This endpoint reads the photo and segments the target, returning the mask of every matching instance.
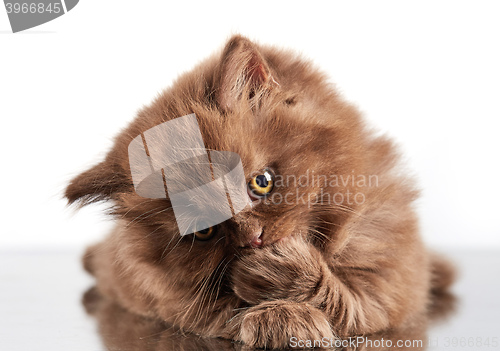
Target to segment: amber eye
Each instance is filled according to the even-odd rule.
[[[273,190],[274,184],[274,176],[270,171],[266,170],[259,174],[252,177],[248,184],[248,187],[252,195],[254,195],[257,197],[263,197],[269,194]]]
[[[210,239],[214,236],[216,232],[216,228],[214,227],[210,227],[199,231],[194,232],[194,235],[197,240],[205,241]]]

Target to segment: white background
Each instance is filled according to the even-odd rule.
[[[418,203],[425,240],[432,246],[457,246],[471,248],[500,248],[498,165],[500,98],[500,3],[493,1],[353,1],[316,3],[312,2],[226,2],[100,1],[82,0],[69,14],[23,33],[11,34],[6,11],[0,7],[0,115],[1,121],[0,154],[1,205],[0,249],[12,250],[81,247],[104,236],[111,223],[102,213],[104,206],[95,206],[76,213],[66,207],[61,193],[70,179],[102,158],[116,133],[132,119],[139,108],[148,103],[177,76],[222,46],[231,33],[240,33],[260,42],[291,48],[301,52],[326,71],[346,98],[356,104],[373,126],[391,135],[401,144],[410,167],[418,177],[424,195]]]

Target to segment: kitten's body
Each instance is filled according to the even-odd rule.
[[[256,45],[237,35],[231,39],[224,50],[185,75],[140,113],[136,120],[118,136],[114,147],[103,162],[73,180],[65,193],[70,201],[113,200],[113,212],[120,218],[114,232],[103,242],[89,249],[85,259],[86,269],[96,276],[98,289],[133,312],[162,319],[183,329],[207,336],[232,338],[254,346],[285,347],[291,337],[309,339],[370,333],[403,325],[423,316],[433,302],[431,291],[447,288],[452,271],[443,263],[435,263],[422,244],[412,203],[416,196],[413,186],[397,168],[397,156],[389,140],[373,135],[363,124],[356,110],[341,99],[323,77],[305,61],[290,53]],[[219,226],[217,235],[209,241],[195,241],[193,236],[180,237],[169,200],[140,198],[133,190],[127,148],[132,139],[146,130],[167,121],[191,113],[196,114],[207,149],[236,152],[241,158],[247,180],[255,171],[270,168],[278,175],[305,175],[376,176],[377,183],[370,186],[354,182],[331,186],[326,183],[284,184],[274,192],[296,194],[297,202],[261,204],[250,206]],[[363,193],[363,201],[332,203],[332,197],[339,193]],[[257,233],[262,233],[262,247],[247,248]],[[316,202],[304,202],[312,194]]]

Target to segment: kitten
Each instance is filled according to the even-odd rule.
[[[84,258],[84,266],[96,279],[99,292],[137,314],[164,320],[180,329],[208,337],[223,337],[256,347],[285,348],[293,337],[304,340],[362,335],[402,326],[424,316],[435,302],[433,296],[446,290],[452,281],[453,271],[447,263],[426,250],[419,235],[413,204],[418,195],[412,182],[398,166],[398,155],[391,142],[366,128],[357,110],[342,99],[317,69],[293,53],[258,45],[241,36],[233,36],[223,50],[181,77],[149,106],[140,111],[137,117],[118,137],[104,161],[72,180],[65,194],[70,203],[85,205],[98,201],[110,201],[112,214],[118,219],[116,228],[104,242],[89,248]],[[231,151],[239,155],[248,185],[248,205],[230,219],[211,228],[187,235],[180,235],[170,199],[150,199],[139,196],[134,189],[127,148],[133,139],[155,126],[191,113],[195,114],[207,150]],[[168,151],[168,140],[158,140],[162,143]]]

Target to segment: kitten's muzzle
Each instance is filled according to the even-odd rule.
[[[246,243],[242,245],[242,247],[259,248],[261,248],[263,245],[262,234],[263,232],[261,228],[260,230],[253,233],[250,240]]]

